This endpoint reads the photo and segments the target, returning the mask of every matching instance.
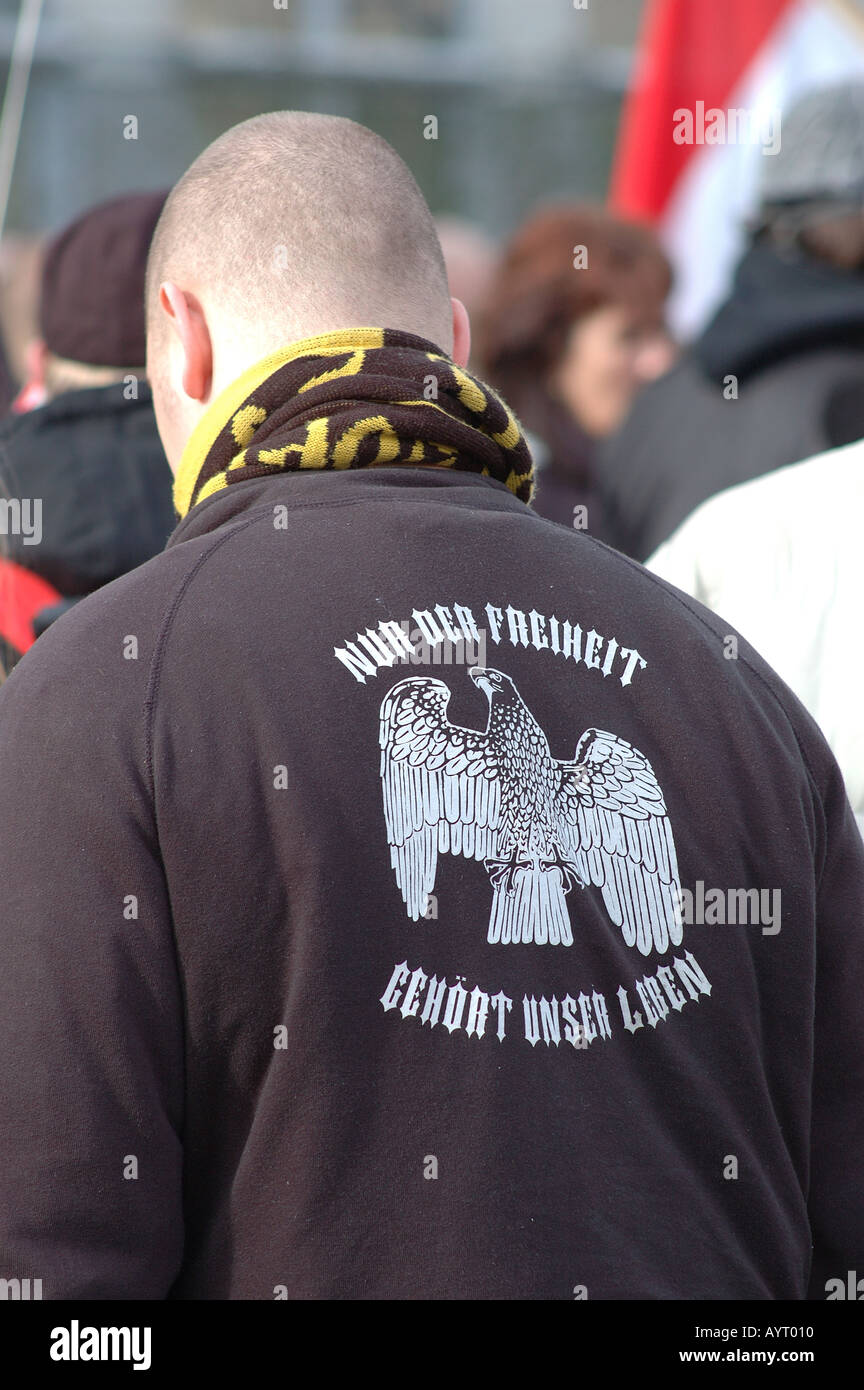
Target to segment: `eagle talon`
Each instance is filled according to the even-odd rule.
[[[517,859],[517,852],[515,849],[510,859],[490,859],[484,860],[484,864],[496,891],[500,891],[503,882],[508,896],[512,896],[515,891],[514,876],[518,869],[529,870],[534,867],[534,860]]]
[[[575,884],[583,888],[587,885],[579,873],[577,867],[573,861],[564,859],[557,854],[549,859],[540,861],[541,867],[547,870],[554,868],[558,868],[562,876],[562,884],[565,893],[569,893]]]

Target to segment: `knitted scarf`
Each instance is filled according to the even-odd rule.
[[[252,366],[215,401],[198,424],[185,449],[175,478],[174,501],[181,518],[197,503],[236,482],[291,470],[357,468],[402,465],[445,467],[476,472],[502,482],[527,504],[533,495],[533,468],[530,454],[515,415],[493,391],[458,366],[429,341],[406,332],[369,327],[329,332],[289,345]]]

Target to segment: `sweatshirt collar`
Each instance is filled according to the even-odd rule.
[[[432,500],[489,511],[512,511],[537,517],[505,484],[477,473],[428,467],[401,466],[397,467],[336,472],[281,473],[240,482],[201,501],[178,522],[167,543],[167,548],[202,535],[219,531],[244,515],[257,511],[276,517],[276,507],[286,507],[288,512],[343,506],[409,496],[420,505]]]

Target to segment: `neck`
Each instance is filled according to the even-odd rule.
[[[435,343],[399,330],[363,327],[328,332],[286,346],[253,364],[213,402],[192,433],[178,466],[174,495],[178,513],[183,517],[190,507],[230,484],[276,471],[370,467],[403,464],[471,469],[499,479],[526,502],[531,496],[531,459],[516,419],[494,392],[457,366]]]

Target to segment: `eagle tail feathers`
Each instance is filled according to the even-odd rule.
[[[529,868],[520,868],[513,874],[512,887],[508,890],[503,880],[493,884],[493,900],[487,937],[489,943],[514,944],[525,943],[571,945],[573,941],[562,870],[557,867],[547,868],[534,865]]]

